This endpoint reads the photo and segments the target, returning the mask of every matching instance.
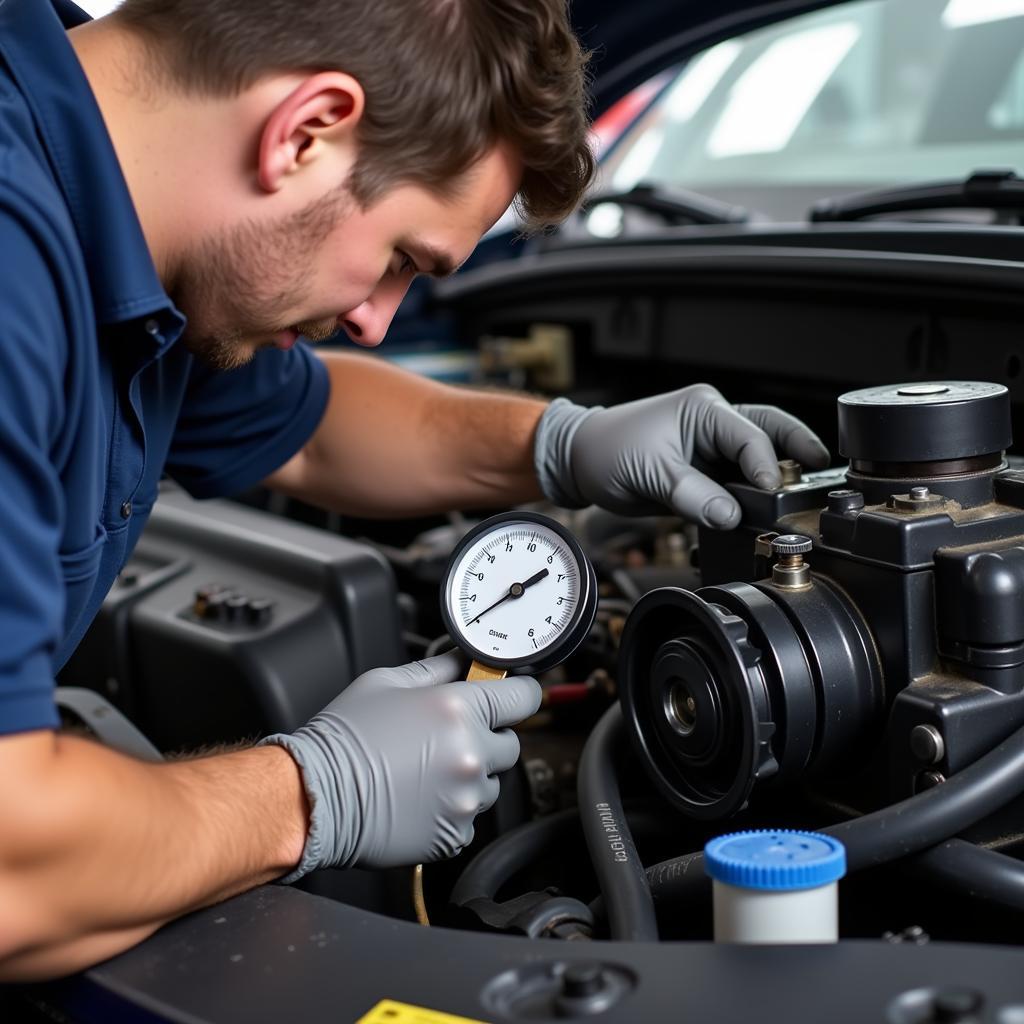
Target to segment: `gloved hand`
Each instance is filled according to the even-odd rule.
[[[379,668],[360,675],[334,701],[293,734],[277,734],[262,740],[286,748],[300,767],[311,808],[310,826],[301,862],[283,881],[290,882],[317,868],[329,866],[389,867],[437,860],[455,855],[472,840],[474,816],[494,804],[500,788],[494,774],[512,768],[520,754],[519,738],[507,727],[533,714],[540,706],[541,688],[528,676],[471,683],[463,680],[462,656],[453,652],[395,668]]]
[[[790,456],[812,470],[827,467],[830,454],[815,434],[799,420],[772,406],[731,405],[710,385],[698,384],[673,392],[611,407],[584,408],[561,398],[553,401],[540,419],[535,442],[535,465],[544,494],[558,505],[580,508],[591,503],[625,515],[664,514],[667,510],[711,528],[728,529],[738,525],[742,512],[732,495],[691,465],[695,456],[707,462],[724,458],[738,462],[747,479],[766,490],[782,485],[777,459]]]

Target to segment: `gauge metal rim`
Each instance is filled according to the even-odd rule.
[[[511,511],[490,517],[471,529],[458,543],[449,558],[440,595],[440,611],[445,628],[455,645],[473,659],[493,667],[512,671],[528,667],[539,673],[553,668],[567,659],[574,653],[589,633],[596,616],[597,604],[597,583],[594,569],[576,537],[563,525],[551,517],[541,513],[526,511]],[[499,659],[479,650],[465,639],[450,612],[448,598],[453,574],[464,552],[483,535],[490,533],[506,522],[521,522],[534,523],[552,531],[565,542],[580,568],[580,597],[572,622],[559,639],[535,657],[527,658]]]

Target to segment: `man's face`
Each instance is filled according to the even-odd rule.
[[[370,347],[379,344],[416,273],[445,276],[466,260],[479,239],[509,205],[517,189],[522,169],[518,158],[503,146],[496,146],[462,176],[450,198],[442,198],[418,185],[401,185],[362,211],[343,185],[284,218],[271,223],[243,222],[206,238],[194,247],[181,269],[171,296],[188,319],[184,340],[190,350],[220,370],[245,365],[261,347],[291,347],[300,333],[313,341],[322,341],[342,327],[357,344]]]

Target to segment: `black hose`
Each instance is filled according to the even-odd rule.
[[[1018,910],[1024,910],[1024,863],[1014,858],[960,839],[952,839],[914,857],[911,862],[915,875],[949,888],[964,892],[972,897],[985,899]]]
[[[653,865],[646,873],[655,901],[662,902],[695,899],[706,893],[710,880],[704,871],[703,853],[693,853]]]
[[[510,830],[491,842],[478,853],[464,870],[453,888],[449,899],[452,905],[462,907],[478,899],[494,900],[501,888],[515,875],[530,866],[536,859],[582,839],[582,827],[577,809],[570,809],[524,823]],[[626,819],[633,836],[658,838],[664,835],[666,824],[666,807],[660,800],[643,800],[626,806]],[[599,897],[597,902],[601,907],[603,916],[603,900]]]
[[[1024,863],[960,840],[942,841],[978,822],[1024,792],[1024,732],[1023,728],[943,784],[889,807],[822,830],[844,841],[851,872],[916,854],[912,862],[930,879],[1024,910]],[[692,853],[654,865],[646,871],[643,883],[637,877],[640,862],[624,817],[610,754],[621,735],[621,717],[613,707],[604,715],[588,741],[580,767],[579,805],[588,808],[585,835],[603,894],[614,894],[608,904],[614,917],[611,924],[613,938],[654,938],[653,902],[685,900],[702,895],[710,883],[704,871],[702,853]],[[460,906],[477,897],[492,898],[509,878],[548,848],[571,837],[578,827],[576,811],[566,811],[523,825],[494,841],[467,867],[452,893],[452,902]],[[601,898],[591,906],[600,914],[607,899]],[[614,860],[615,853],[628,856],[626,861]],[[610,842],[622,844],[617,851]]]
[[[849,870],[853,871],[880,865],[934,846],[959,833],[998,810],[1024,791],[1024,727],[1012,734],[989,752],[942,783],[922,793],[856,819],[826,828],[824,832],[842,841],[845,845]]]
[[[610,933],[614,940],[657,941],[658,934],[651,890],[626,821],[614,768],[612,754],[624,735],[620,706],[616,703],[606,711],[593,730],[585,745],[579,766],[577,794],[584,836],[598,881],[608,909]]]
[[[1024,910],[1024,862],[1010,856],[954,838],[908,858],[906,865],[916,879],[923,879],[952,890],[1018,910]],[[707,894],[710,881],[704,871],[702,853],[692,853],[653,866],[646,871],[656,905],[682,902],[692,904]],[[589,906],[598,921],[604,917],[604,901],[593,901]]]
[[[850,821],[827,827],[820,831],[841,840],[846,848],[848,868],[851,872],[880,865],[930,849],[987,817],[1024,792],[1024,731],[1022,727],[990,751],[943,783],[915,796]],[[655,895],[659,900],[694,892],[699,878],[704,877],[702,853],[691,853],[654,866],[647,871]],[[967,885],[968,858],[962,854],[957,860],[963,884]],[[988,867],[987,876],[1008,878],[1007,865],[1003,865],[1003,872]],[[972,857],[970,864],[990,863],[988,859]]]
[[[553,846],[569,841],[580,832],[579,816],[575,810],[566,810],[516,827],[489,843],[464,869],[451,893],[450,902],[461,907],[473,900],[482,898],[493,899],[501,888],[511,877]]]
[[[678,902],[687,902],[692,904],[709,893],[710,880],[704,872],[703,853],[692,853],[660,863],[645,870],[655,905],[671,905]],[[590,902],[589,908],[595,920],[606,920],[607,914],[604,896],[599,896]]]

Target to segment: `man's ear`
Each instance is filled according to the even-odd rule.
[[[339,72],[322,72],[307,77],[272,110],[264,125],[259,144],[258,183],[266,192],[274,192],[281,188],[286,177],[325,154],[331,145],[352,140],[355,128],[363,113],[365,99],[361,84],[350,76]]]

